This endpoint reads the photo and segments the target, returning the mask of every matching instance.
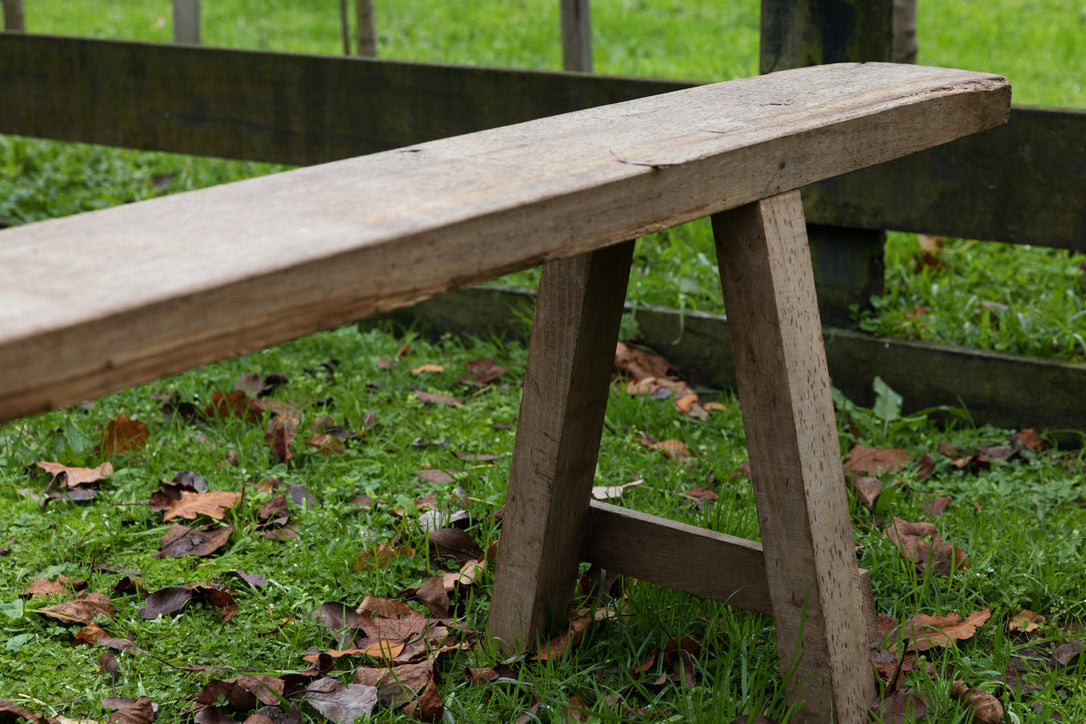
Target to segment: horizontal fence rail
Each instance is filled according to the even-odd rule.
[[[689,87],[690,82],[264,52],[4,33],[0,38],[0,132],[145,149],[301,165],[315,164]],[[921,232],[1005,242],[1045,245],[1086,252],[1086,110],[1016,108],[1006,127],[804,190],[806,211],[812,223]]]

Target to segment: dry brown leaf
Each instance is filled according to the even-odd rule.
[[[315,448],[321,453],[325,455],[338,455],[346,452],[346,446],[344,442],[329,434],[325,433],[316,433],[307,438],[305,442],[307,446]]]
[[[691,458],[695,455],[689,450],[681,440],[671,439],[660,441],[654,441],[644,437],[639,437],[635,439],[643,445],[651,449],[661,451],[670,458],[684,462],[691,462]]]
[[[1034,612],[1027,609],[1023,609],[1009,620],[1007,630],[1026,633],[1031,632],[1039,628],[1046,620],[1045,616]]]
[[[160,549],[154,557],[167,557],[178,558],[189,555],[200,556],[206,556],[217,550],[227,543],[234,529],[233,525],[201,531],[174,522],[163,537],[160,544]]]
[[[37,461],[36,465],[50,474],[56,479],[63,476],[62,483],[70,487],[97,482],[111,475],[113,471],[113,466],[108,460],[95,468],[71,467],[55,462],[45,461]]]
[[[537,657],[541,660],[554,660],[560,657],[568,650],[578,645],[582,639],[587,628],[593,621],[593,617],[589,609],[583,608],[574,612],[568,629],[556,636],[538,651]]]
[[[366,551],[360,554],[353,565],[353,571],[358,572],[375,568],[383,568],[397,556],[401,555],[412,557],[416,554],[412,548],[405,546],[394,547],[387,543],[383,543],[375,549]]]
[[[940,647],[944,648],[954,642],[971,638],[979,627],[983,625],[991,616],[991,607],[973,611],[964,618],[956,613],[940,616],[917,614],[906,621],[902,626],[903,636],[910,640],[908,651],[926,651],[933,647]]]
[[[53,580],[34,578],[29,586],[22,592],[21,596],[32,598],[39,596],[57,595],[68,592],[76,593],[86,588],[86,581],[82,579],[70,579],[61,574]]]
[[[205,515],[216,520],[222,520],[226,510],[232,507],[242,498],[242,494],[223,491],[211,491],[203,493],[198,493],[182,490],[179,498],[170,505],[163,518],[164,522],[175,518],[194,519],[200,515]]]
[[[146,696],[142,696],[129,704],[118,708],[110,714],[108,720],[109,724],[149,724],[154,720],[157,709],[156,705]]]
[[[360,616],[383,618],[402,618],[417,615],[416,611],[405,602],[371,595],[367,595],[355,611]]]
[[[69,601],[36,609],[36,613],[53,618],[64,624],[71,624],[80,623],[85,625],[90,623],[96,616],[101,615],[111,619],[115,616],[115,609],[109,597],[104,594],[96,592],[90,592]]]
[[[462,404],[462,401],[452,396],[435,393],[431,393],[419,390],[416,390],[416,396],[421,402],[429,404],[442,404],[450,406],[457,406]]]
[[[950,692],[952,697],[964,703],[973,711],[973,724],[999,724],[1004,719],[1004,709],[1001,703],[992,694],[978,688],[970,688],[961,680],[952,681]]]
[[[427,373],[441,373],[445,370],[444,365],[428,363],[415,368],[409,371],[411,374],[416,375]]]
[[[480,385],[484,385],[488,384],[502,375],[506,373],[506,368],[499,365],[491,358],[483,357],[468,360],[465,364],[466,369],[469,374],[472,381]]]
[[[274,417],[268,421],[265,436],[265,441],[274,455],[285,464],[289,464],[292,457],[291,444],[295,435],[296,424],[286,417]]]
[[[969,557],[959,548],[942,540],[936,531],[935,524],[928,522],[909,522],[894,517],[883,535],[894,544],[906,559],[911,560],[920,572],[931,570],[934,575],[942,577],[949,575],[952,571],[967,567]]]
[[[860,472],[875,476],[885,472],[895,472],[903,467],[913,457],[904,450],[896,448],[877,449],[857,444],[852,447],[845,459],[845,467],[847,471]]]
[[[149,429],[145,424],[137,420],[131,420],[122,413],[108,423],[102,432],[100,446],[101,454],[105,456],[111,456],[115,454],[126,454],[144,448],[149,437]]]
[[[640,478],[623,484],[608,486],[593,486],[591,494],[593,499],[600,500],[606,500],[620,497],[626,488],[636,486],[643,484],[644,480]]]
[[[245,422],[259,422],[262,418],[265,408],[264,404],[260,401],[247,395],[244,390],[237,389],[227,393],[220,389],[212,392],[210,404],[205,407],[204,414],[208,417],[236,418]]]

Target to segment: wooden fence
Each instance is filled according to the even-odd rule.
[[[566,73],[262,52],[0,33],[0,132],[192,154],[307,165],[682,88],[692,83]],[[1007,127],[803,190],[824,321],[833,383],[862,405],[872,402],[871,381],[877,374],[903,395],[909,409],[962,403],[978,423],[1086,430],[1086,406],[1067,391],[1086,389],[1086,366],[936,344],[873,338],[848,329],[848,307],[879,291],[882,229],[892,229],[1086,251],[1086,110],[1015,107]],[[850,1],[851,15],[828,17],[815,0],[763,0],[761,66],[765,70],[823,62],[887,60],[891,51],[890,0]],[[727,359],[726,336],[722,317],[643,308],[635,312],[647,339],[680,365],[695,367],[715,385],[730,386],[733,380]],[[467,323],[479,295],[487,295],[489,307],[506,308],[491,289],[452,295],[442,309],[417,312],[479,332],[503,324],[494,319]]]

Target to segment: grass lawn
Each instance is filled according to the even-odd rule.
[[[258,707],[288,700],[300,708],[285,721],[319,721],[330,700],[372,711],[374,720],[493,721],[731,721],[760,713],[779,723],[788,720],[771,619],[630,580],[579,593],[584,637],[547,655],[506,661],[483,638],[493,572],[485,554],[497,540],[526,352],[516,341],[447,338],[434,344],[400,331],[344,328],[0,428],[0,654],[0,719],[26,711],[69,720],[103,720],[124,701],[148,697],[160,720],[204,721],[243,720]],[[1010,722],[1086,721],[1086,545],[1086,457],[1025,431],[976,427],[961,410],[943,409],[955,423],[945,430],[928,413],[903,417],[895,392],[882,386],[871,410],[837,397],[842,453],[856,469],[849,497],[860,565],[870,570],[886,637],[872,650],[888,710],[875,721],[973,722],[974,710],[952,693],[954,680],[998,698]],[[1071,359],[1086,359],[1083,260],[1062,252],[945,239],[940,268],[917,266],[916,238],[895,234],[888,246],[888,291],[866,327]],[[609,402],[597,485],[624,485],[618,503],[742,536],[757,537],[739,407],[733,396],[703,393],[701,402],[718,401],[703,420],[683,413],[663,394],[633,394],[617,379]],[[1011,77],[1018,102],[1083,107],[1082,9],[1062,2],[937,2],[921,3],[921,62],[999,71]],[[0,137],[0,219],[30,221],[277,170],[269,166]],[[757,3],[598,1],[593,4],[597,71],[714,80],[756,72]],[[540,0],[497,6],[405,1],[378,4],[380,51],[385,57],[557,68],[557,3]],[[340,50],[334,3],[205,2],[203,38],[207,44],[330,53]],[[648,240],[656,260],[630,283],[634,299],[690,308],[719,308],[715,271],[705,226],[695,224]],[[52,33],[166,40],[170,34],[167,2],[28,2],[27,28]],[[920,304],[941,322],[904,329],[909,310]],[[55,478],[52,464],[99,470],[77,486],[78,470]],[[864,453],[889,461],[892,469],[865,474]],[[994,324],[986,301],[1007,304],[1004,323]],[[401,632],[399,638],[371,629],[376,619]],[[364,684],[378,685],[379,702],[366,701]],[[125,716],[147,721],[142,701]]]

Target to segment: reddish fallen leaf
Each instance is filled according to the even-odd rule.
[[[916,473],[918,481],[923,481],[928,479],[934,474],[935,464],[935,458],[931,453],[925,452],[917,462],[916,469]]]
[[[416,471],[416,475],[423,480],[429,483],[437,485],[444,485],[455,481],[454,473],[459,473],[463,471],[454,471],[439,469],[428,469],[430,468]]]
[[[903,636],[911,641],[907,650],[924,652],[934,647],[946,647],[954,642],[971,638],[979,627],[983,625],[991,616],[991,607],[973,611],[964,618],[956,613],[940,616],[917,614],[906,621],[902,626]]]
[[[472,560],[477,559],[483,555],[483,550],[471,536],[459,528],[445,528],[430,531],[427,535],[429,543],[437,555],[451,556],[461,560]]]
[[[903,689],[882,700],[873,712],[880,724],[904,724],[918,720],[931,712],[923,696],[910,689]]]
[[[373,618],[403,618],[411,616],[417,616],[418,612],[411,607],[406,602],[372,595],[367,595],[355,610],[358,615]]]
[[[224,491],[212,491],[201,493],[181,491],[178,499],[172,502],[166,511],[163,520],[168,521],[176,518],[195,519],[200,515],[204,515],[216,520],[222,520],[226,511],[243,498],[242,494]]]
[[[583,638],[585,632],[592,621],[593,617],[589,609],[578,609],[572,616],[568,629],[553,638],[538,651],[537,656],[540,660],[554,660],[559,658],[568,650],[578,645]]]
[[[147,425],[137,420],[131,420],[121,413],[117,418],[109,422],[104,429],[101,436],[100,449],[102,455],[109,456],[116,454],[126,454],[144,448],[149,437],[149,430]]]
[[[683,495],[694,499],[706,501],[715,501],[719,499],[719,494],[712,490],[700,486],[696,486],[688,489]]]
[[[416,390],[416,396],[421,402],[429,404],[441,404],[451,406],[457,406],[462,404],[462,401],[457,398],[447,395],[425,392],[420,390]]]
[[[412,548],[404,546],[393,547],[389,544],[383,543],[375,549],[366,551],[359,555],[352,567],[355,573],[373,568],[382,568],[389,564],[393,559],[400,555],[412,557],[416,554]]]
[[[325,717],[337,724],[352,724],[359,719],[368,719],[377,701],[377,691],[376,687],[354,684],[344,685],[339,680],[329,677],[311,682],[305,689],[305,700]]]
[[[1035,454],[1041,452],[1043,445],[1042,439],[1035,429],[1030,428],[1014,433],[1011,437],[1011,441],[1014,446],[1028,451]]]
[[[413,664],[405,664],[393,667],[360,667],[355,670],[352,677],[353,683],[377,688],[378,699],[383,706],[391,709],[402,708],[414,701],[433,683],[434,659],[429,658],[421,662]],[[432,705],[426,708],[429,714],[434,714]],[[422,721],[433,721],[427,718]],[[440,707],[440,697],[438,703]]]
[[[22,592],[21,596],[32,598],[39,596],[59,595],[65,593],[77,593],[85,589],[87,584],[84,579],[70,579],[61,574],[53,580],[34,578],[29,586]]]
[[[95,468],[71,467],[55,462],[47,461],[37,461],[36,465],[52,475],[55,482],[72,487],[98,482],[110,476],[113,471],[113,466],[108,460]]]
[[[110,724],[148,724],[154,720],[157,709],[148,696],[143,696],[128,704],[117,708],[109,716],[108,720]]]
[[[1004,709],[1001,703],[989,692],[976,688],[970,688],[962,680],[954,680],[951,685],[950,692],[952,697],[966,704],[972,712],[974,724],[999,724],[1004,719]]]
[[[259,373],[243,373],[234,387],[253,397],[262,397],[277,388],[289,384],[290,380],[288,376],[282,373],[270,373],[263,376]]]
[[[952,497],[953,496],[947,495],[938,497],[922,506],[925,512],[933,517],[938,517],[943,514]]]
[[[64,624],[88,624],[97,616],[101,615],[111,619],[115,616],[115,608],[107,595],[96,592],[83,594],[72,600],[36,609],[36,613],[53,618]]]
[[[506,368],[497,364],[493,359],[485,357],[480,357],[470,360],[465,363],[465,367],[472,381],[480,385],[486,385],[507,372]]]
[[[427,579],[414,593],[415,597],[426,606],[432,615],[441,618],[448,618],[450,601],[445,583],[446,575],[435,575]]]
[[[282,679],[265,675],[252,676],[242,675],[223,680],[212,680],[205,684],[196,697],[196,703],[204,705],[214,705],[236,711],[246,712],[256,708],[257,704],[270,705],[278,705],[285,689]]]
[[[894,544],[906,559],[912,561],[920,572],[931,570],[934,575],[944,577],[954,571],[968,566],[968,557],[961,549],[943,541],[936,531],[935,525],[929,522],[910,522],[894,518],[884,532],[884,536]]]
[[[1023,609],[1010,619],[1007,626],[1008,630],[1026,633],[1031,632],[1039,628],[1046,620],[1045,616],[1034,612],[1027,609]]]
[[[911,455],[902,449],[894,448],[877,449],[857,444],[852,447],[845,459],[845,467],[848,472],[860,472],[875,476],[885,472],[896,472],[912,459]]]
[[[272,454],[285,464],[289,464],[292,457],[292,452],[290,446],[295,434],[295,424],[289,419],[285,417],[274,417],[268,421],[265,436],[265,442],[269,447]]]
[[[32,724],[54,724],[55,720],[41,715],[28,708],[15,704],[0,700],[0,715],[10,715],[18,719],[23,719]],[[10,716],[0,716],[0,721],[8,721]]]
[[[216,390],[212,393],[210,404],[205,407],[204,412],[205,416],[212,418],[235,418],[250,423],[258,422],[262,419],[265,408],[260,401],[247,395],[244,390],[237,389],[227,393],[222,390]]]
[[[1077,640],[1060,645],[1056,648],[1053,654],[1053,658],[1062,666],[1066,666],[1081,655],[1084,649],[1084,641]]]
[[[205,530],[192,529],[180,524],[174,523],[163,536],[160,545],[160,550],[154,554],[157,558],[166,557],[179,558],[185,556],[208,556],[226,544],[234,530],[233,525]]]
[[[876,478],[852,473],[846,473],[846,480],[852,489],[859,503],[869,510],[874,511],[878,497],[884,487],[882,482]]]
[[[342,441],[331,435],[326,433],[315,433],[305,440],[305,444],[316,449],[322,454],[331,456],[346,453],[346,445]]]

